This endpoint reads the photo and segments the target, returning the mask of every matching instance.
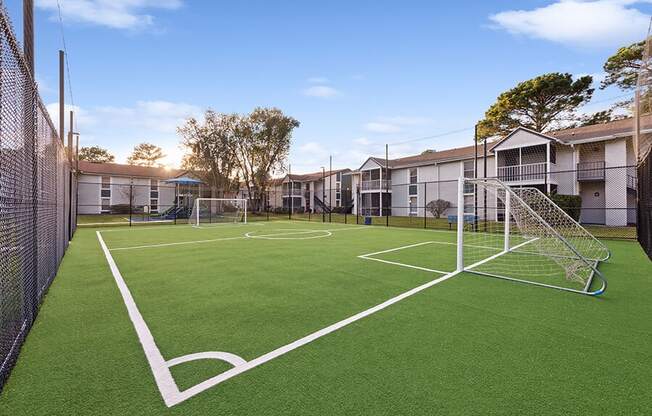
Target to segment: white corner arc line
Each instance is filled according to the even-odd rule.
[[[250,361],[243,365],[235,367],[196,385],[180,393],[178,403],[187,399],[229,379],[265,363],[337,330],[386,308],[413,295],[453,277],[460,272],[456,271],[447,274],[403,293],[377,305],[343,320],[335,323],[286,345],[278,348]]]
[[[234,354],[226,352],[216,351],[212,351],[208,352],[204,352],[189,354],[172,359],[167,361],[166,363],[169,367],[188,362],[204,359],[215,359],[227,362],[234,366],[238,366],[246,364],[246,360]]]
[[[179,390],[164,359],[157,346],[154,339],[133,298],[124,280],[101,235],[100,231],[96,231],[97,237],[104,253],[110,269],[116,283],[121,294],[129,315],[155,379],[157,385],[165,403],[169,407],[178,402]]]
[[[310,334],[249,361],[238,365],[222,373],[180,392],[169,370],[169,366],[179,364],[183,359],[190,361],[194,355],[185,356],[166,362],[155,343],[153,336],[142,316],[108,248],[102,238],[100,231],[95,231],[110,268],[112,274],[121,294],[131,320],[145,354],[162,397],[167,407],[171,407],[231,378],[263,364],[335,331],[375,313],[457,275],[459,271],[449,273],[402,293],[379,304]],[[214,357],[204,356],[204,358],[218,358]]]

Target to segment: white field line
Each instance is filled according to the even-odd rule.
[[[306,336],[286,345],[276,349],[250,361],[243,365],[236,366],[222,373],[196,385],[184,391],[179,394],[179,400],[172,404],[177,404],[233,377],[254,368],[324,336],[386,308],[428,288],[451,278],[460,272],[452,272],[403,293],[375,306]]]
[[[380,254],[382,254],[396,251],[415,247],[433,243],[431,242],[433,241],[425,241],[427,242],[423,242],[404,246],[389,249],[381,251],[360,255],[357,257],[362,258],[363,258]]]
[[[213,227],[193,227],[189,224],[185,223],[177,223],[179,224],[167,226],[166,225],[156,226],[151,226],[139,225],[132,227],[124,226],[117,227],[114,229],[105,229],[101,230],[102,233],[109,232],[123,232],[128,231],[133,232],[136,230],[150,230],[173,229],[183,229],[185,225],[188,228],[206,230],[213,229]],[[263,222],[253,222],[245,224],[228,224],[221,227],[239,227],[253,225],[262,226],[267,224]],[[119,223],[113,223],[116,224],[124,224],[121,222]],[[101,223],[104,224],[112,224],[110,223]]]
[[[440,274],[446,274],[450,272],[437,270],[435,269],[431,269],[423,267],[407,264],[381,259],[371,257],[357,256],[360,258],[366,260],[370,260],[388,264],[409,268],[428,272],[432,272]]]
[[[118,247],[109,250],[111,251],[119,251],[140,249],[153,248],[182,245],[207,243],[221,241],[235,240],[240,239],[244,239],[249,238],[246,236],[239,236],[235,237],[228,237],[212,239],[187,241],[179,242],[165,243],[146,245],[136,246]]]
[[[318,236],[319,238],[330,236],[332,232],[339,231],[346,231],[351,229],[343,230],[305,230],[297,229],[297,231],[282,233],[259,235],[249,235],[254,232],[249,232],[242,236],[217,238],[213,239],[196,240],[154,244],[149,245],[131,246],[113,248],[109,251],[119,251],[139,249],[155,248],[184,245],[193,244],[199,244],[223,241],[253,238],[272,240],[282,240],[285,238],[273,238],[279,236],[316,233],[328,233],[328,235]],[[103,233],[111,230],[102,230]],[[306,238],[298,238],[302,240]]]
[[[157,346],[151,332],[141,314],[124,280],[101,235],[100,231],[96,231],[97,238],[104,253],[115,281],[121,294],[129,315],[155,379],[157,385],[165,402],[168,407],[174,404],[174,400],[179,394],[179,390],[164,359]]]
[[[224,354],[235,357],[235,354],[210,352],[200,353],[174,358],[166,362],[163,357],[125,282],[101,235],[100,231],[96,231],[97,236],[122,297],[135,330],[140,341],[160,392],[166,406],[171,407],[231,378],[263,364],[357,321],[362,319],[457,275],[459,271],[451,272],[389,299],[379,304],[310,334],[249,361],[245,361],[218,375],[210,378],[184,391],[180,392],[170,372],[170,367],[179,363],[199,358],[214,358]]]

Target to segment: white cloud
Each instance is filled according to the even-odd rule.
[[[649,0],[603,0],[591,1],[569,0],[560,0],[549,5],[531,10],[514,10],[497,13],[488,17],[496,26],[512,33],[574,46],[587,47],[604,47],[611,48],[625,45],[643,39],[647,31],[649,20],[649,16],[634,8],[635,4],[649,3]]]
[[[326,84],[330,82],[331,81],[327,78],[323,77],[311,77],[307,79],[307,82],[313,84]]]
[[[331,98],[340,95],[339,91],[332,87],[323,85],[316,85],[318,86],[313,86],[303,90],[303,94],[307,96],[313,97],[324,98]]]
[[[140,29],[152,25],[154,21],[153,15],[144,12],[148,9],[156,9],[175,10],[183,6],[182,0],[59,0],[62,15],[64,20],[94,24],[117,29]],[[53,12],[55,16],[58,12],[57,0],[36,0],[36,7]]]
[[[376,133],[397,133],[403,130],[401,127],[395,124],[378,122],[369,122],[364,125],[365,130]]]
[[[80,134],[80,140],[83,145],[93,143],[109,149],[116,157],[117,162],[123,163],[135,145],[141,142],[147,141],[162,147],[167,156],[162,162],[178,167],[184,153],[179,146],[180,139],[176,132],[176,128],[184,123],[188,117],[202,117],[203,110],[197,106],[181,102],[159,101],[138,101],[132,106],[117,107],[113,106],[103,106],[84,109],[75,106],[76,129]],[[58,125],[58,103],[51,103],[47,107],[53,121]],[[66,124],[69,116],[66,112]],[[67,111],[71,108],[66,106]]]
[[[366,123],[363,128],[370,132],[387,134],[388,133],[396,133],[404,131],[406,127],[410,127],[430,124],[431,122],[430,118],[415,116],[394,116],[390,117],[380,117],[375,121]]]

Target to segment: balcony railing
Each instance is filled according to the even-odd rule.
[[[361,191],[376,190],[382,190],[391,189],[391,180],[370,180],[366,181],[362,181],[361,186]]]
[[[547,173],[546,162],[538,163],[518,165],[498,167],[498,175],[500,180],[507,182],[529,181],[536,180],[544,180]]]
[[[637,191],[637,177],[633,175],[628,174],[627,177],[627,188]]]
[[[605,179],[605,161],[596,161],[594,162],[586,162],[577,164],[577,177],[578,181],[600,181]]]
[[[290,196],[303,196],[303,190],[299,189],[293,189],[289,191],[291,191],[291,195],[288,193],[288,189],[284,189],[283,192],[283,196],[285,197]]]

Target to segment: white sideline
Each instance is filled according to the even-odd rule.
[[[140,312],[112,256],[101,235],[101,231],[96,231],[97,238],[108,262],[112,274],[121,294],[131,320],[151,369],[160,393],[167,407],[171,407],[231,378],[265,363],[348,325],[375,313],[433,286],[451,278],[461,272],[457,271],[444,275],[389,299],[379,304],[310,334],[258,357],[248,362],[234,354],[221,352],[203,352],[174,358],[166,362],[156,344],[152,334]],[[228,358],[227,362],[238,363],[232,368],[216,376],[212,377],[181,392],[170,372],[170,367],[184,362],[205,358],[223,359]]]
[[[252,238],[275,240],[289,239],[287,238],[270,238],[270,237],[301,234],[307,234],[319,232],[329,234],[316,237],[310,237],[310,239],[326,237],[332,235],[332,232],[343,231],[347,231],[353,229],[365,229],[365,227],[358,227],[354,228],[344,229],[304,230],[298,229],[292,232],[281,233],[260,235],[261,236],[249,235],[255,231],[248,232],[241,236],[217,238],[213,239],[198,240],[184,241],[168,243],[161,243],[148,245],[132,246],[120,247],[109,249],[111,251],[120,251],[138,249],[154,248],[172,246],[208,243],[212,242],[234,240]],[[112,231],[110,230],[102,230],[101,232]],[[307,239],[309,238],[298,238],[301,239]]]

